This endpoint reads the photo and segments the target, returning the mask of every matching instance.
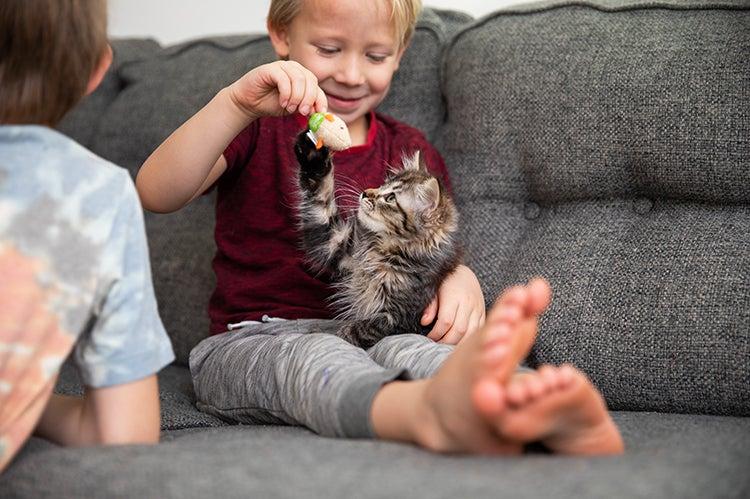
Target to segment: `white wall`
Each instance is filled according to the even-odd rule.
[[[265,20],[270,0],[109,0],[109,32],[111,37],[152,37],[165,45],[207,35],[249,33],[265,32]],[[528,0],[452,0],[422,0],[426,6],[450,9],[455,9],[458,2],[461,10],[477,17],[504,6],[528,2]]]

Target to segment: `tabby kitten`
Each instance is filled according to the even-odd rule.
[[[438,179],[429,174],[418,153],[403,160],[403,168],[389,176],[380,188],[366,190],[360,195],[357,213],[345,219],[340,217],[334,196],[334,176],[331,152],[325,146],[317,150],[303,131],[297,138],[295,150],[300,167],[299,175],[300,197],[299,211],[304,248],[314,269],[332,271],[336,290],[332,304],[340,312],[338,318],[346,321],[337,334],[356,346],[369,348],[387,335],[407,333],[426,334],[431,329],[420,325],[421,314],[435,295],[442,280],[460,264],[460,249],[455,239],[457,228],[457,210]]]

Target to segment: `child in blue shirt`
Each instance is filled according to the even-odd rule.
[[[160,417],[156,372],[174,359],[172,348],[157,312],[141,207],[133,183],[126,171],[102,159],[50,128],[86,93],[93,91],[102,79],[113,57],[106,38],[106,1],[50,0],[42,3],[23,0],[4,0],[0,5],[0,165],[0,472],[32,432],[63,445],[79,445],[158,442]],[[71,351],[85,387],[84,397],[69,397],[52,394],[60,367]]]

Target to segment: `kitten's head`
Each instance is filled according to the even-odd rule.
[[[382,186],[376,189],[368,189],[361,194],[357,216],[360,223],[369,230],[380,235],[388,236],[403,241],[448,236],[456,230],[457,214],[456,209],[439,180],[428,172],[418,152],[414,156],[403,158],[403,169],[393,172]]]

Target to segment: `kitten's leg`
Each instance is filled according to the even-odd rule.
[[[300,217],[304,248],[313,265],[319,268],[329,268],[334,271],[339,271],[339,265],[344,256],[352,234],[351,224],[344,222],[339,215],[334,196],[334,181],[332,157],[327,147],[316,149],[303,131],[298,135],[295,145],[295,151],[300,167],[299,175],[300,195]]]
[[[379,341],[395,331],[383,320],[373,319],[371,320],[361,320],[348,322],[339,329],[337,335],[349,342],[364,349],[369,349]]]

